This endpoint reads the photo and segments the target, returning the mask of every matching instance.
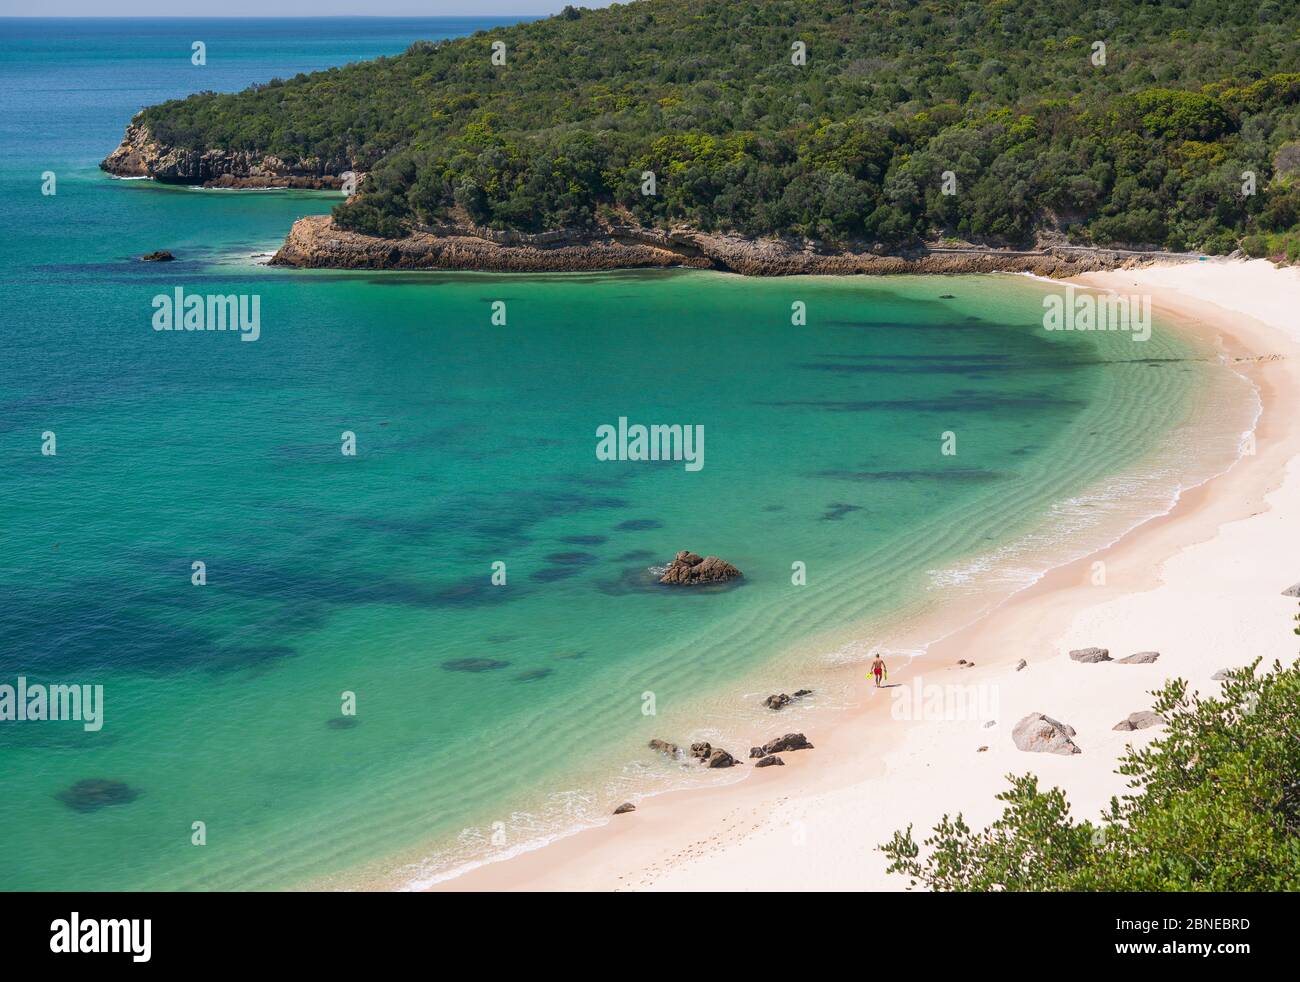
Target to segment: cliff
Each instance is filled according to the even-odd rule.
[[[804,240],[751,239],[736,235],[710,234],[684,228],[667,231],[616,226],[596,231],[563,230],[535,236],[451,227],[417,229],[403,239],[383,239],[337,228],[329,216],[310,216],[297,220],[270,265],[310,268],[425,270],[431,269],[512,272],[561,272],[656,267],[681,267],[719,270],[761,276],[812,274],[906,274],[1018,272],[1054,277],[1196,257],[1184,254],[1089,249],[1053,243],[1025,251],[974,248],[926,249],[894,255],[828,249]]]
[[[156,139],[143,122],[133,121],[127,128],[121,143],[99,166],[103,170],[118,177],[148,177],[166,183],[201,185],[207,187],[260,189],[265,188],[338,189],[342,186],[341,175],[352,168],[346,159],[323,160],[313,157],[286,161],[274,155],[216,149],[198,150],[169,146]]]

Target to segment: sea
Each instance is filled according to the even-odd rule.
[[[402,51],[413,42],[490,31],[512,20],[471,17],[411,19],[0,19],[0,686],[87,686],[102,693],[98,722],[0,719],[0,890],[412,889],[608,819],[616,803],[745,776],[676,762],[648,750],[651,737],[744,749],[771,721],[760,701],[771,692],[813,689],[782,721],[795,728],[867,699],[864,664],[879,650],[900,668],[938,636],[1156,514],[1236,457],[1258,409],[1249,386],[1216,356],[1158,317],[1150,334],[1045,330],[1044,297],[1062,288],[1027,276],[746,278],[701,270],[526,274],[293,271],[265,265],[296,217],[327,213],[342,197],[328,192],[207,190],[112,178],[97,168],[139,108],[202,90],[224,91]],[[176,293],[258,298],[259,334],[154,330],[157,301]],[[693,461],[598,453],[599,432],[620,423],[698,435]],[[660,587],[655,574],[682,549],[726,559],[745,575],[720,587]],[[139,261],[159,248],[175,253],[171,264]],[[205,43],[206,65],[191,63],[194,41]]]

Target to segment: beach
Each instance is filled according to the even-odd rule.
[[[1295,600],[1281,594],[1300,578],[1291,544],[1300,541],[1300,433],[1292,423],[1300,396],[1300,273],[1263,262],[1212,261],[1087,274],[1074,281],[1081,286],[1149,295],[1162,322],[1219,347],[1230,368],[1251,380],[1261,404],[1253,444],[1225,473],[1183,493],[1169,513],[1148,521],[1100,552],[1060,566],[980,619],[933,644],[911,663],[891,666],[890,684],[909,686],[974,686],[996,694],[997,719],[896,718],[893,690],[872,690],[860,665],[845,669],[846,682],[856,686],[854,704],[798,720],[817,749],[782,754],[786,766],[766,768],[726,787],[669,792],[640,801],[635,812],[434,885],[443,890],[897,890],[909,887],[905,879],[889,875],[879,845],[912,824],[919,841],[942,815],[960,812],[977,828],[996,818],[1008,774],[1036,773],[1044,785],[1064,788],[1077,818],[1093,818],[1127,783],[1114,769],[1127,744],[1144,745],[1160,730],[1115,731],[1114,724],[1151,705],[1150,691],[1179,676],[1204,693],[1216,692],[1215,672],[1260,658],[1288,663],[1296,657]],[[1080,755],[1022,753],[1010,737],[1016,721],[1036,711],[1074,726]],[[1148,664],[1082,663],[1069,659],[1069,650],[1105,646],[1115,661],[1138,652],[1158,651],[1159,659]],[[780,714],[772,713],[771,736],[788,731]]]

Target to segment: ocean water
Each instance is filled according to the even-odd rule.
[[[403,50],[410,42],[491,27],[487,19],[327,21],[0,21],[0,272],[5,334],[0,377],[0,680],[104,685],[104,728],[88,733],[77,723],[0,722],[0,889],[247,889],[416,883],[600,817],[625,797],[717,778],[652,758],[647,738],[738,740],[753,727],[764,692],[812,684],[822,705],[854,699],[840,671],[870,650],[914,651],[937,613],[977,612],[1061,561],[1107,541],[1231,458],[1253,412],[1244,383],[1162,325],[1142,345],[1123,334],[1052,334],[1041,329],[1043,285],[1026,277],[760,280],[684,271],[534,276],[285,272],[262,265],[296,216],[326,212],[339,198],[329,193],[205,191],[110,179],[95,168],[140,106],[200,89],[222,89]],[[175,290],[260,297],[261,337],[152,331],[152,297]],[[619,420],[704,427],[704,463],[598,461],[596,428]],[[683,549],[723,556],[746,572],[741,586],[707,593],[656,589],[647,570]],[[122,801],[78,809],[64,792],[85,779],[122,782]],[[190,41],[208,44],[207,68],[189,65]],[[178,261],[144,265],[134,257],[163,247]],[[206,563],[207,585],[191,585],[193,562]],[[344,431],[356,434],[356,456],[340,453]],[[794,302],[807,305],[807,325],[791,324]],[[44,433],[55,433],[57,454],[41,454]]]

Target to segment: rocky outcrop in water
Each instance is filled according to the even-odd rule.
[[[208,187],[261,189],[270,188],[336,189],[342,188],[342,174],[353,169],[350,161],[343,158],[328,159],[310,158],[287,160],[269,154],[208,148],[200,150],[166,145],[154,137],[144,122],[137,118],[128,125],[121,144],[99,165],[102,170],[119,177],[147,177],[166,183],[201,185]]]
[[[458,226],[417,227],[402,239],[384,239],[337,228],[329,216],[307,216],[296,221],[270,264],[279,266],[356,269],[445,269],[514,272],[581,271],[650,267],[684,267],[723,270],[754,276],[1022,272],[1057,278],[1090,272],[1189,258],[1167,253],[1138,254],[1116,250],[1094,250],[1051,243],[1037,250],[957,249],[923,249],[892,255],[842,250],[805,240],[749,238],[735,234],[707,233],[685,227],[666,230],[613,226],[590,230],[558,230],[534,235]]]
[[[160,250],[140,256],[140,260],[146,262],[169,262],[174,261],[175,257],[171,252],[164,250]]]
[[[767,708],[778,711],[784,708],[796,700],[812,694],[812,690],[805,689],[801,689],[796,691],[793,695],[782,693],[770,695],[764,700],[763,705]]]
[[[724,582],[744,576],[736,567],[714,556],[702,557],[688,551],[680,551],[668,566],[658,581],[666,585],[693,585]]]

